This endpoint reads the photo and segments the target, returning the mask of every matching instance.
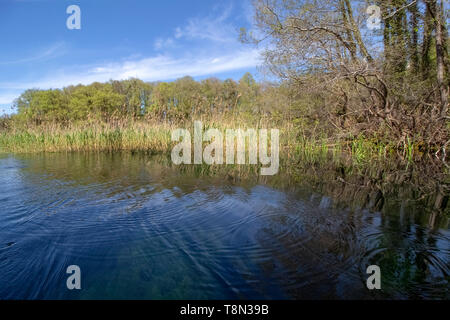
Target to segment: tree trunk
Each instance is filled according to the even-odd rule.
[[[410,49],[411,65],[413,72],[417,72],[419,67],[419,63],[418,40],[418,29],[419,17],[418,4],[419,3],[415,2],[410,9],[411,15],[411,32]]]
[[[340,0],[340,8],[344,26],[346,35],[346,39],[352,60],[356,60],[356,43],[353,38],[352,31],[352,30],[345,6],[344,0]]]
[[[391,22],[392,18],[386,18],[384,22],[383,38],[384,48],[384,59],[385,57],[384,66],[384,72],[387,73],[391,60],[391,43],[392,45],[391,36],[391,29],[392,27]],[[387,7],[385,7],[384,3],[380,3],[381,6],[383,6],[383,12],[389,12]]]
[[[429,72],[431,62],[430,61],[430,53],[432,37],[432,33],[434,28],[433,18],[434,14],[433,13],[433,9],[435,2],[434,0],[426,0],[426,11],[424,21],[424,29],[422,47],[422,64],[421,62],[422,75],[424,80],[428,79],[430,75]]]
[[[395,14],[392,22],[393,26],[392,30],[393,34],[391,35],[393,42],[393,46],[394,54],[392,64],[394,68],[395,73],[403,73],[406,69],[407,63],[407,52],[406,48],[408,44],[407,37],[407,27],[405,10],[401,9],[406,5],[406,0],[396,0],[395,3],[394,10]]]
[[[345,2],[346,7],[347,11],[347,16],[351,25],[354,37],[358,46],[363,57],[367,59],[368,62],[372,62],[373,60],[372,56],[369,53],[362,39],[362,37],[359,29],[354,19],[353,15],[353,11],[351,5],[350,0],[344,0]]]
[[[440,94],[441,110],[441,117],[445,117],[447,115],[448,107],[448,87],[447,82],[445,78],[445,53],[443,39],[443,4],[442,0],[440,2],[436,7],[436,15],[435,19],[436,23],[436,46],[437,80]]]

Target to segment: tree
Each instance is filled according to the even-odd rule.
[[[435,19],[436,39],[436,50],[437,72],[437,80],[440,94],[441,112],[441,117],[446,117],[448,110],[448,96],[449,92],[448,87],[448,82],[445,78],[445,58],[446,52],[445,48],[446,44],[444,41],[444,33],[445,35],[444,26],[445,26],[444,19],[444,9],[443,0],[440,0],[440,4],[435,5],[436,11]]]
[[[308,98],[315,107],[317,116],[322,120],[324,116],[330,125],[339,130],[339,134],[382,134],[404,143],[409,139],[426,140],[430,144],[444,145],[448,140],[448,130],[446,123],[448,108],[448,68],[447,31],[444,14],[443,0],[380,0],[375,2],[381,9],[383,30],[366,35],[362,33],[367,16],[366,10],[371,1],[331,0],[318,1],[312,0],[254,0],[255,31],[251,34],[242,31],[241,38],[244,42],[256,44],[265,48],[263,54],[268,70]]]

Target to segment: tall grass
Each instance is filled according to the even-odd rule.
[[[66,128],[48,127],[40,127],[30,128],[26,130],[16,130],[8,132],[2,132],[0,135],[0,152],[24,153],[74,151],[142,151],[156,153],[164,153],[169,151],[171,146],[171,128],[166,125],[153,126],[137,125],[127,127],[122,127],[107,125],[99,125],[86,128],[79,126]]]
[[[169,154],[176,143],[171,141],[171,132],[177,128],[186,128],[192,132],[193,126],[191,120],[176,124],[142,121],[126,121],[114,123],[74,124],[65,127],[54,124],[16,128],[0,131],[0,153],[74,152],[82,151],[113,152],[123,151],[128,152],[144,152],[154,154]],[[345,141],[334,140],[326,135],[307,136],[302,129],[285,123],[272,123],[270,119],[254,121],[237,122],[233,119],[228,120],[220,119],[202,120],[205,128],[217,128],[223,132],[227,129],[269,128],[280,128],[280,154],[282,166],[291,166],[299,163],[308,164],[330,161],[339,162],[342,157],[350,157],[352,162],[357,165],[363,165],[375,159],[386,158],[393,152],[392,146],[376,141],[368,140],[361,136]],[[402,153],[407,160],[412,161],[414,156],[414,145],[410,142],[404,149]]]

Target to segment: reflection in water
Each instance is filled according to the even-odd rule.
[[[449,298],[450,235],[447,216],[430,209],[416,198],[401,197],[403,190],[391,197],[377,189],[362,194],[357,182],[348,180],[333,190],[330,183],[319,192],[304,179],[287,188],[274,183],[237,183],[219,176],[202,177],[193,172],[183,171],[143,155],[112,154],[49,154],[43,155],[4,157],[0,161],[0,298],[51,299],[69,298],[202,299],[268,299],[415,298]],[[83,290],[74,292],[66,289],[66,268],[73,264],[81,266]],[[382,290],[375,292],[366,289],[366,267],[373,264],[380,265],[382,272]],[[352,202],[344,196],[352,194]],[[365,199],[355,206],[356,199]]]

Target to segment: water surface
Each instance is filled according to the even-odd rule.
[[[379,210],[336,203],[330,195],[316,191],[309,185],[296,182],[296,188],[282,188],[266,183],[246,183],[215,176],[207,177],[165,165],[145,155],[114,154],[43,154],[24,156],[3,156],[0,160],[0,299],[299,299],[449,299],[450,232],[447,217],[435,213],[431,224],[428,209],[413,199],[397,197],[385,198]],[[366,268],[374,263],[382,269],[382,291],[369,291],[366,287]],[[82,273],[82,291],[69,291],[66,287],[66,268],[70,265],[79,265]]]

